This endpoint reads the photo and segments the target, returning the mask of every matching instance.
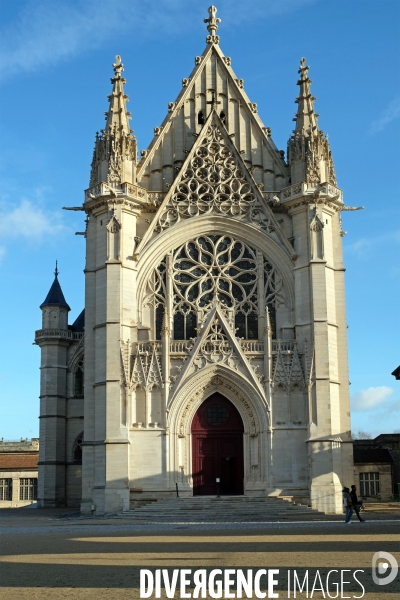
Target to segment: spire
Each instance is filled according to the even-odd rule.
[[[126,102],[129,101],[128,97],[124,92],[123,86],[127,81],[121,76],[124,70],[121,58],[118,54],[116,57],[116,61],[113,65],[114,73],[114,77],[110,79],[113,86],[112,94],[108,97],[110,105],[107,113],[106,114],[106,127],[104,129],[117,135],[128,135],[132,132],[128,123],[131,119],[130,112],[127,111]]]
[[[296,125],[292,135],[288,142],[288,160],[291,170],[291,184],[303,182],[315,187],[323,183],[329,183],[335,186],[337,185],[333,161],[327,136],[318,128],[317,114],[314,109],[314,103],[316,99],[311,93],[311,81],[308,76],[309,68],[306,64],[306,59],[302,57],[298,72],[300,77],[297,83],[300,88],[299,96],[295,100],[298,106],[294,119]]]
[[[318,128],[317,120],[317,116],[314,111],[314,101],[317,99],[311,95],[311,85],[312,81],[308,78],[308,72],[309,68],[306,64],[306,59],[303,57],[300,62],[300,66],[298,71],[300,78],[297,83],[300,87],[300,92],[295,101],[298,105],[298,109],[295,115],[296,127],[294,132],[305,132],[314,131]]]
[[[135,184],[137,156],[137,143],[129,124],[131,117],[126,107],[128,97],[124,92],[124,85],[127,81],[122,77],[123,67],[121,58],[118,54],[113,65],[114,77],[110,79],[113,86],[112,93],[108,96],[109,102],[109,109],[105,114],[106,126],[100,133],[96,133],[96,137],[91,172],[90,187],[94,186],[101,182],[106,182],[115,187],[127,182]]]
[[[54,274],[55,278],[51,287],[44,301],[40,306],[41,309],[46,306],[58,306],[67,308],[69,312],[70,308],[65,299],[58,279],[59,272],[57,260]]]
[[[218,29],[217,23],[221,22],[221,18],[216,18],[217,8],[213,5],[208,8],[209,18],[204,20],[205,23],[208,23],[207,29],[209,34],[206,38],[206,44],[219,44],[220,37],[215,34]]]

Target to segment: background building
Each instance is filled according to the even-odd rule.
[[[38,472],[39,444],[39,439],[33,437],[32,440],[8,441],[0,440],[0,508],[13,508],[26,506],[36,502],[37,498]]]
[[[130,129],[121,58],[117,55],[105,128],[97,134],[89,186],[81,209],[87,213],[85,317],[68,326],[68,308],[57,277],[43,305],[42,329],[35,335],[42,352],[39,504],[45,506],[76,503],[82,489],[81,510],[100,514],[128,509],[130,500],[144,493],[159,497],[172,494],[178,481],[183,494],[215,494],[217,477],[225,494],[297,496],[311,499],[312,507],[329,512],[342,512],[342,483],[354,479],[350,422],[341,212],[347,209],[337,184],[328,137],[319,129],[305,58],[300,62],[295,127],[289,140],[287,153],[278,150],[232,66],[220,49],[215,6],[209,9],[207,44],[175,101],[168,104],[168,114],[137,162],[137,142]],[[82,487],[80,483],[82,450]]]

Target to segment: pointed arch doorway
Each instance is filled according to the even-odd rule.
[[[244,428],[242,419],[236,408],[229,400],[219,393],[215,393],[200,405],[193,419],[191,428],[192,438],[192,457],[193,495],[217,495],[217,489],[216,479],[220,478],[220,495],[243,495],[244,468],[243,463],[243,436]]]

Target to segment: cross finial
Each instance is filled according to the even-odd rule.
[[[54,274],[56,279],[58,278],[59,271],[58,270],[58,262],[56,259],[56,265]]]
[[[298,72],[301,76],[302,80],[303,80],[307,79],[308,75],[308,71],[309,67],[306,64],[306,58],[304,57],[302,57],[300,62],[300,66]]]
[[[114,81],[119,79],[123,80],[123,84],[126,81],[121,77],[124,70],[123,65],[121,61],[121,56],[117,55],[115,59],[116,62],[112,65],[114,70],[114,74],[115,74],[111,81],[114,82]]]
[[[209,18],[204,20],[205,23],[208,23],[207,29],[209,34],[206,38],[206,42],[209,44],[214,44],[212,43],[219,44],[219,38],[216,34],[218,27],[217,23],[221,22],[221,18],[216,18],[217,8],[213,5],[208,8]]]
[[[206,103],[211,105],[211,110],[216,107],[217,104],[221,104],[221,101],[218,101],[216,95],[216,90],[212,88],[207,91],[212,93],[212,97],[211,101],[207,101]]]

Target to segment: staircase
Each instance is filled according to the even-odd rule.
[[[169,498],[148,503],[117,515],[122,518],[128,518],[138,522],[155,524],[200,523],[240,523],[308,521],[321,520],[325,515],[304,505],[290,503],[277,498],[271,497],[227,496],[218,498],[213,496],[205,497],[189,497]]]

